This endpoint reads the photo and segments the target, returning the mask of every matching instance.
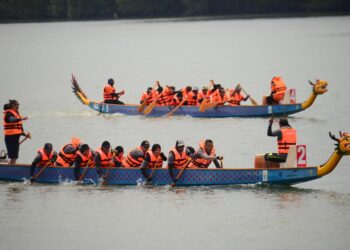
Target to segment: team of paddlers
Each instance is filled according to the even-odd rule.
[[[174,86],[167,85],[163,87],[158,80],[153,87],[148,87],[146,91],[141,96],[140,103],[150,104],[155,101],[158,106],[179,106],[177,105],[199,106],[204,100],[209,103],[212,102],[218,103],[218,106],[226,104],[233,106],[240,105],[242,101],[246,101],[250,96],[242,93],[242,88],[240,84],[237,84],[234,88],[226,89],[219,84],[215,84],[212,79],[208,85],[209,86],[203,86],[201,90],[196,87],[189,86],[176,90]],[[263,98],[263,105],[269,104],[270,105],[279,103],[284,97],[286,89],[286,85],[283,79],[279,76],[274,76],[271,81],[271,92],[269,96]],[[114,79],[109,79],[103,91],[104,102],[112,104],[125,104],[118,99],[126,92],[123,90],[117,93],[114,87]]]
[[[40,149],[31,166],[31,175],[32,177],[36,166],[54,165],[64,167],[74,166],[75,170],[75,177],[79,180],[79,168],[94,167],[101,177],[102,173],[101,168],[121,167],[128,168],[140,168],[145,178],[150,182],[152,178],[147,173],[146,168],[162,168],[164,161],[167,161],[166,167],[169,169],[169,174],[175,183],[177,180],[173,173],[173,169],[196,168],[208,168],[212,161],[217,168],[222,168],[222,156],[217,156],[214,147],[213,141],[209,139],[201,141],[197,150],[189,146],[187,148],[182,140],[178,140],[173,148],[169,150],[168,157],[163,153],[159,144],[155,144],[150,148],[149,141],[144,141],[137,147],[133,149],[125,156],[123,146],[118,146],[113,149],[108,141],[104,141],[99,149],[93,151],[87,144],[83,144],[78,138],[72,138],[72,141],[61,148],[58,154],[53,150],[52,144],[47,143]],[[205,87],[200,91],[196,88],[188,86],[178,91],[172,86],[161,87],[158,81],[153,88],[148,88],[146,92],[142,95],[140,103],[145,102],[150,103],[156,100],[159,105],[176,105],[182,102],[184,97],[188,105],[197,105],[207,98],[210,101],[214,101],[223,104],[227,102],[231,105],[239,105],[241,100],[246,100],[250,95],[244,97],[240,94],[241,90],[240,84],[233,89],[227,91],[219,84],[215,84],[211,81],[211,88]],[[9,164],[15,164],[18,158],[19,144],[30,137],[30,133],[24,133],[22,121],[29,119],[19,114],[19,103],[15,100],[10,100],[4,107],[4,117],[3,117],[5,141],[8,153],[10,159]],[[273,120],[270,120],[267,135],[277,137],[278,147],[278,154],[266,154],[266,160],[278,162],[284,162],[287,157],[290,146],[296,145],[296,131],[291,127],[286,119],[280,119],[280,130],[272,131],[272,124]],[[283,98],[286,87],[284,82],[281,77],[274,77],[271,82],[271,95],[263,99],[269,104],[278,102]],[[109,79],[107,85],[104,89],[104,94],[105,102],[123,104],[118,99],[125,92],[123,91],[116,93],[113,79]],[[26,137],[19,143],[20,136]]]

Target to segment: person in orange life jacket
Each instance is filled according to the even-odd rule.
[[[210,98],[211,92],[208,88],[207,86],[203,86],[202,90],[200,92],[199,90],[198,97],[198,102],[201,103],[203,103],[201,102],[205,99],[207,99],[207,102],[210,102]]]
[[[116,91],[114,87],[114,81],[111,77],[109,80],[108,78],[108,84],[104,86],[103,93],[104,99],[104,103],[117,104],[124,104],[123,102],[119,101],[120,96],[124,94],[126,92],[123,90],[117,94]]]
[[[233,98],[233,100],[229,101],[230,105],[233,106],[240,105],[241,101],[247,101],[250,96],[248,94],[245,98],[241,93],[241,89],[242,91],[240,84],[238,84],[235,88],[230,90],[230,98]]]
[[[218,106],[224,105],[225,103],[225,101],[229,100],[229,98],[224,88],[221,88],[218,93],[218,94],[212,96],[212,102],[218,102]]]
[[[178,106],[181,102],[183,98],[183,95],[181,91],[180,91],[178,92],[177,92],[176,96],[173,97],[170,103],[170,106]]]
[[[218,160],[222,160],[224,158],[221,156],[216,156],[213,141],[209,139],[208,139],[204,141],[201,141],[199,145],[199,149],[195,152],[194,156],[190,164],[189,163],[189,168],[208,168],[211,162],[213,161],[216,167],[217,168],[221,168],[220,164],[219,164]]]
[[[146,103],[149,104],[153,101],[152,98],[153,100],[152,95],[152,89],[153,91],[152,87],[148,87],[146,92],[144,92],[141,96],[140,100],[140,104],[143,103],[144,100],[147,100]]]
[[[123,167],[128,168],[139,168],[141,165],[144,159],[145,159],[146,153],[148,150],[150,145],[148,141],[144,140],[145,141],[142,141],[140,146],[133,149],[129,152],[127,156],[123,159],[122,164]]]
[[[147,182],[152,182],[152,178],[150,177],[149,176],[146,170],[146,168],[161,168],[164,160],[165,162],[167,159],[167,158],[161,150],[161,146],[158,144],[154,144],[151,150],[147,151],[145,158],[141,165],[141,171]]]
[[[279,102],[279,101],[283,100],[286,89],[286,85],[283,79],[279,76],[276,76],[272,78],[271,83],[271,92],[269,96],[263,98],[263,105],[269,104],[268,105],[278,104]]]
[[[273,119],[270,119],[268,128],[267,133],[268,136],[277,137],[278,149],[278,154],[273,153],[267,154],[265,155],[265,159],[270,161],[279,162],[285,162],[288,154],[289,149],[291,145],[296,145],[296,141],[297,137],[296,134],[296,130],[290,126],[287,119],[282,118],[279,122],[280,129],[273,131],[272,130]]]
[[[99,177],[103,177],[102,174],[101,168],[109,168],[110,164],[113,164],[112,160],[113,156],[112,152],[111,151],[111,146],[109,142],[108,141],[104,141],[101,146],[100,148],[95,151],[94,161],[96,170]]]
[[[222,88],[221,84],[214,84],[210,94],[211,98],[211,99],[216,98],[217,95],[218,97],[220,89],[222,89]]]
[[[75,179],[78,180],[80,176],[79,171],[80,173],[80,168],[85,167],[89,167],[94,165],[94,153],[89,147],[87,144],[82,144],[77,152],[76,157],[74,163],[74,171]]]
[[[191,147],[186,147],[186,151],[185,149],[185,145],[183,140],[177,140],[174,148],[170,149],[170,151],[168,155],[168,164],[169,174],[171,178],[174,183],[178,180],[177,179],[174,174],[173,169],[181,169],[186,166],[187,162],[188,164],[189,157],[193,158],[194,149]]]
[[[43,167],[47,165],[50,161],[52,164],[53,165],[57,158],[57,154],[54,150],[53,152],[53,147],[51,143],[46,143],[43,148],[39,149],[38,152],[37,156],[34,159],[31,165],[30,170],[30,180],[34,179],[33,178],[34,171],[37,166]]]
[[[112,159],[113,163],[114,163],[114,167],[122,167],[122,162],[124,158],[124,150],[122,146],[117,146],[113,151],[112,149],[112,153],[114,153],[114,155]]]
[[[80,139],[76,138],[77,137],[72,137],[71,139],[71,143],[69,143],[63,146],[58,154],[58,156],[56,161],[56,165],[66,167],[73,166],[75,159],[77,155],[77,152],[81,143]]]
[[[163,88],[160,84],[157,90],[159,94],[161,94],[157,101],[157,105],[161,106],[165,106],[169,105],[174,95],[175,87],[173,86],[167,86]]]
[[[192,106],[197,106],[198,104],[198,93],[199,89],[196,87],[194,87],[190,93],[188,95],[187,101],[187,105]]]
[[[24,117],[20,116],[19,111],[19,105],[18,101],[14,100],[9,100],[9,103],[4,105],[4,114],[3,118],[5,141],[6,146],[9,158],[10,158],[9,164],[15,164],[19,154],[19,140],[21,135],[29,137],[29,133],[24,133],[22,121],[28,120],[28,117]]]

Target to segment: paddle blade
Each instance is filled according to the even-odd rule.
[[[254,106],[257,106],[258,104],[253,98],[249,97],[250,100]]]
[[[141,113],[142,113],[147,105],[147,100],[145,99],[141,104],[138,109],[138,112]]]
[[[204,112],[208,109],[210,109],[215,108],[218,104],[218,102],[212,102],[210,103],[206,103],[208,104],[204,105],[203,112]]]
[[[205,111],[205,107],[208,102],[207,98],[204,98],[199,108],[200,113],[201,112],[204,112]]]
[[[156,105],[156,100],[154,101],[149,105],[147,106],[143,112],[146,116],[147,115],[150,114]]]

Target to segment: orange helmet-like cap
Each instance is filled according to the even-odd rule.
[[[71,140],[72,145],[76,148],[78,148],[81,143],[80,139],[75,137],[72,137]]]
[[[271,81],[271,83],[275,83],[276,84],[281,83],[285,84],[285,83],[281,76],[274,76]]]

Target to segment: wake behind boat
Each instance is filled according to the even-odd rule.
[[[129,115],[145,115],[153,117],[157,117],[166,116],[170,114],[173,115],[186,116],[186,115],[198,118],[213,118],[236,117],[257,117],[286,116],[303,111],[311,106],[314,102],[317,96],[326,93],[328,84],[327,81],[317,79],[315,83],[309,82],[312,86],[312,92],[309,98],[305,101],[301,103],[289,104],[263,105],[241,105],[233,106],[225,105],[219,106],[213,105],[211,108],[210,103],[203,110],[203,105],[199,106],[155,106],[151,108],[149,113],[142,112],[143,109],[140,104],[126,104],[122,105],[103,103],[105,102],[92,101],[88,99],[87,95],[83,92],[74,76],[72,76],[72,88],[74,93],[83,104],[100,113],[111,114],[116,114],[114,113]]]
[[[254,184],[287,185],[292,185],[320,178],[332,172],[344,155],[350,155],[350,134],[345,133],[341,133],[339,139],[333,135],[329,134],[332,139],[336,141],[336,147],[333,153],[326,163],[313,167],[311,166],[300,168],[293,167],[293,164],[285,166],[277,166],[277,168],[261,168],[257,167],[248,169],[185,169],[181,177],[176,184],[180,186],[217,185]],[[129,169],[131,168],[111,168],[106,182],[110,185],[135,185],[146,182],[139,168]],[[74,167],[47,167],[43,172],[41,168],[37,168],[35,174],[42,172],[35,181],[41,183],[58,183],[62,181],[69,181],[74,180]],[[11,181],[22,181],[30,178],[30,165],[26,164],[18,164],[14,165],[0,164],[0,180]],[[154,170],[152,185],[168,185],[172,183],[168,170],[164,168]],[[98,183],[99,179],[95,169],[92,167],[87,169],[84,176],[83,183],[88,184]],[[177,176],[181,170],[178,169],[174,171]],[[102,169],[103,174],[107,173],[108,169]],[[80,174],[85,170],[81,169]],[[148,168],[149,173],[152,171]]]

